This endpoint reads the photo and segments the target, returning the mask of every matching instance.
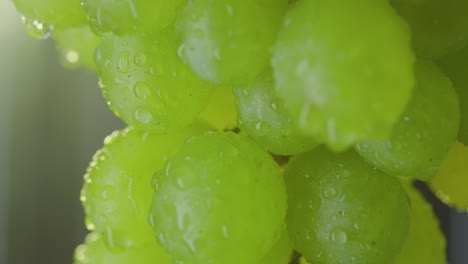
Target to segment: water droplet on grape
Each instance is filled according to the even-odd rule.
[[[146,64],[147,60],[147,58],[145,54],[141,52],[137,52],[135,55],[134,60],[135,64],[139,66],[144,66]]]
[[[336,190],[334,188],[330,187],[326,188],[323,192],[324,197],[328,199],[330,199],[336,196]]]
[[[149,86],[146,83],[142,82],[137,82],[134,86],[134,94],[139,98],[145,100],[149,97],[151,96],[151,90]]]
[[[135,119],[144,124],[148,124],[151,120],[152,122],[153,116],[152,117],[151,113],[144,109],[139,109],[135,111]]]
[[[222,231],[223,236],[226,238],[230,237],[229,236],[228,231],[228,227],[227,229],[226,225],[222,225],[221,229]]]
[[[118,61],[118,70],[122,73],[124,74],[128,72],[129,66],[129,58],[130,52],[128,51],[122,51],[119,56]]]
[[[22,16],[22,20],[26,30],[29,35],[33,38],[41,40],[47,39],[51,34],[52,32],[54,27],[51,25],[49,25],[42,23],[37,20],[31,19],[24,16]]]
[[[336,229],[332,231],[330,235],[331,241],[335,243],[335,244],[342,245],[346,243],[347,241],[347,236],[345,232],[340,229]]]

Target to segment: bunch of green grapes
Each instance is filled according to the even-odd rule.
[[[406,0],[268,0],[13,0],[30,34],[40,40],[52,35],[62,64],[72,68],[83,67],[97,74],[103,95],[112,111],[128,124],[128,128],[115,132],[105,139],[103,148],[95,154],[85,176],[81,197],[90,234],[75,251],[75,264],[153,263],[170,264],[275,264],[299,263],[328,264],[361,263],[446,263],[445,241],[431,208],[411,184],[414,179],[425,181],[444,202],[461,210],[468,210],[468,198],[464,188],[468,182],[468,108],[468,6],[464,1]]]

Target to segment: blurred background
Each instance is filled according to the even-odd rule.
[[[50,40],[36,41],[27,36],[17,13],[9,0],[1,0],[0,5],[0,202],[0,264],[60,264],[71,263],[74,248],[82,241],[86,233],[83,222],[84,218],[79,198],[83,175],[94,152],[101,147],[104,137],[116,129],[124,128],[124,124],[111,114],[102,98],[95,74],[81,70],[66,70],[58,64],[55,50]],[[441,221],[442,228],[447,236],[449,260],[451,264],[468,264],[468,214],[457,213],[438,202],[430,193],[426,191],[428,199],[432,200]]]

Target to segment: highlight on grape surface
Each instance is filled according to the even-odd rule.
[[[35,39],[52,38],[55,42],[59,61],[67,68],[85,68],[99,76],[99,85],[111,111],[129,126],[104,138],[104,145],[93,157],[85,174],[80,199],[86,215],[85,221],[89,234],[75,252],[73,262],[77,264],[159,263],[164,264],[286,264],[290,263],[335,264],[343,263],[398,264],[412,263],[447,264],[446,240],[432,207],[413,183],[424,182],[442,202],[461,211],[468,211],[468,1],[404,0],[170,0],[13,0],[27,32]]]

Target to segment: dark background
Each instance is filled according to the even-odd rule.
[[[97,86],[97,80],[93,73],[78,70],[72,71],[63,69],[58,63],[52,41],[36,41],[28,37],[23,28],[19,17],[9,0],[1,0],[0,5],[0,264],[62,264],[71,263],[73,250],[83,239],[86,232],[83,222],[83,214],[79,199],[79,193],[82,183],[82,176],[94,152],[101,147],[104,137],[114,130],[125,126],[108,109]],[[454,212],[435,200],[435,207],[441,219],[443,229],[447,235],[448,253],[451,264],[468,264],[468,215]],[[429,200],[434,198],[427,192]]]

